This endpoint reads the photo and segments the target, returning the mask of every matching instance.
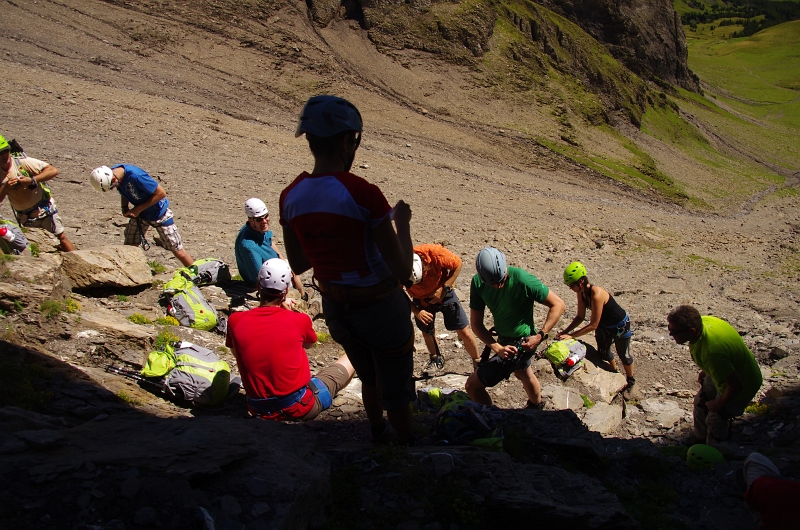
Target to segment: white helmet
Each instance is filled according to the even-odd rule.
[[[422,260],[418,254],[414,253],[413,256],[412,274],[410,279],[414,285],[418,283],[422,280],[423,273]]]
[[[263,263],[258,275],[258,283],[261,288],[274,290],[282,293],[288,291],[292,277],[292,272],[288,263],[280,258],[272,258]]]
[[[264,202],[257,198],[249,198],[245,203],[244,209],[245,213],[248,218],[256,218],[261,217],[268,214],[268,210]]]
[[[92,171],[90,178],[91,185],[98,191],[109,191],[114,177],[112,170],[106,166],[100,166]]]

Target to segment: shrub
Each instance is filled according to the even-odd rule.
[[[164,272],[167,270],[165,266],[159,262],[154,260],[152,261],[148,261],[147,263],[149,267],[150,267],[154,274],[159,274]]]
[[[167,316],[163,317],[158,317],[155,322],[156,324],[166,326],[179,326],[180,324],[178,320],[168,314]]]
[[[146,325],[151,324],[154,322],[143,315],[139,313],[135,313],[127,317],[127,320],[135,324],[142,325]]]
[[[51,319],[57,317],[65,309],[63,301],[57,300],[46,300],[41,303],[39,307],[40,311],[44,314],[47,319]]]

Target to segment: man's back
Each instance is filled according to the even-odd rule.
[[[258,399],[291,394],[306,385],[311,377],[307,355],[302,344],[316,342],[317,338],[312,326],[311,320],[307,315],[272,306],[268,306],[231,314],[228,326],[228,343],[234,346],[237,363],[248,397]]]
[[[690,343],[690,350],[693,358],[698,367],[711,377],[720,394],[724,393],[726,379],[735,372],[741,380],[744,386],[742,390],[733,398],[737,401],[750,400],[762,385],[762,375],[759,367],[753,355],[747,347],[739,334],[730,324],[723,320],[712,316],[702,316],[703,328],[700,338],[694,343]]]

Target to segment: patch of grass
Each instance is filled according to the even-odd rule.
[[[80,303],[76,300],[72,298],[68,298],[64,304],[64,308],[66,312],[72,314],[80,311],[81,307]]]
[[[149,267],[150,267],[154,274],[159,274],[165,272],[167,269],[164,265],[157,261],[153,260],[154,261],[148,261],[147,263]]]
[[[755,414],[760,416],[764,416],[770,412],[770,407],[768,404],[760,403],[755,402],[750,404],[744,409],[744,413]]]
[[[156,349],[160,350],[164,348],[168,344],[180,341],[182,339],[173,333],[169,329],[163,328],[158,334],[156,338],[155,345]]]
[[[135,324],[142,325],[148,325],[154,322],[143,315],[139,313],[135,313],[127,317],[127,320]]]
[[[22,301],[17,299],[13,301],[14,310],[15,312],[19,312],[24,311],[25,307]]]
[[[218,351],[223,354],[228,354],[230,353],[230,349],[225,346],[220,345],[217,348]]]
[[[61,314],[65,309],[64,301],[59,300],[45,300],[40,304],[39,308],[41,312],[47,319],[51,319],[55,318]]]
[[[17,260],[18,258],[19,257],[9,254],[1,254],[0,252],[0,265]]]
[[[29,246],[32,257],[39,257],[40,253],[40,248],[37,242],[30,242]]]
[[[588,409],[592,408],[595,404],[587,395],[581,394],[580,395],[585,407]]]
[[[686,257],[686,261],[690,263],[695,263],[708,265],[712,265],[719,268],[732,271],[740,270],[742,267],[736,266],[723,264],[716,260],[702,256],[694,254],[690,254]]]
[[[127,302],[129,301],[129,297],[125,295],[123,295],[117,294],[116,296],[115,294],[115,299],[119,302]]]
[[[331,338],[330,334],[322,332],[318,332],[320,333],[317,333],[318,340],[317,342],[321,344],[323,344],[330,340]]]
[[[235,281],[243,281],[243,280],[242,276],[238,273],[237,274],[232,276],[232,280]]]
[[[151,286],[154,288],[159,289],[163,286],[165,282],[164,281],[159,279],[156,279],[152,281]]]
[[[116,393],[117,397],[126,403],[130,405],[137,406],[141,406],[145,405],[145,402],[135,396],[129,394],[123,390],[121,390]]]
[[[178,326],[180,325],[179,321],[175,318],[169,315],[162,317],[158,317],[155,321],[156,324],[164,326]]]
[[[663,446],[659,446],[658,448],[663,455],[668,456],[675,456],[679,458],[685,462],[687,454],[689,448],[685,446],[681,445],[667,445]]]

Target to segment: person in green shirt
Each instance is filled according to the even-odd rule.
[[[472,400],[489,406],[493,402],[486,390],[513,374],[522,384],[528,397],[527,408],[542,409],[541,386],[531,368],[531,359],[540,343],[546,339],[565,309],[565,302],[533,275],[519,268],[507,266],[505,255],[495,247],[485,247],[478,254],[476,260],[477,274],[473,277],[470,292],[470,324],[475,334],[486,346],[479,365],[466,381],[465,388]],[[542,329],[537,331],[533,318],[533,309],[535,301],[549,308]],[[492,313],[497,338],[485,327],[484,314],[487,307]]]
[[[683,305],[673,309],[667,317],[669,333],[678,344],[689,343],[690,353],[693,360],[700,370],[698,378],[701,387],[694,399],[694,434],[698,438],[708,445],[730,439],[732,419],[742,414],[762,385],[762,374],[757,362],[737,331],[727,321],[711,316],[702,316],[693,306]]]

